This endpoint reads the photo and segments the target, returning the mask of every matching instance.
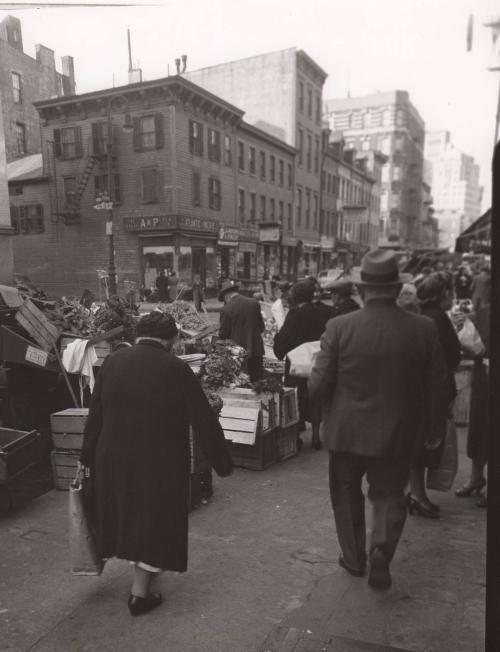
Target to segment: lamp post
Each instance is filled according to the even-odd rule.
[[[133,130],[133,126],[128,108],[129,108],[128,101],[126,97],[122,95],[115,95],[110,98],[107,108],[107,128],[106,151],[107,177],[107,194],[101,193],[96,199],[96,203],[94,207],[98,210],[103,209],[108,211],[108,220],[106,224],[106,234],[108,237],[109,257],[108,270],[108,280],[109,296],[117,295],[116,272],[114,250],[113,219],[113,202],[114,198],[112,175],[113,177],[112,155],[113,151],[112,136],[112,121],[111,114],[113,103],[118,99],[123,106],[125,118],[123,126],[123,130],[128,132]]]

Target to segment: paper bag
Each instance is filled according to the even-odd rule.
[[[448,419],[443,452],[441,458],[438,468],[428,470],[426,485],[427,489],[442,491],[449,491],[453,484],[458,468],[458,447],[456,429],[455,424],[453,419]]]
[[[70,484],[69,493],[69,539],[71,566],[71,573],[74,575],[100,575],[103,569],[104,563],[97,553],[96,544],[95,533],[88,517],[88,513],[85,503],[83,484],[83,480],[78,477]]]
[[[287,354],[290,361],[290,375],[302,377],[309,377],[311,373],[316,357],[320,350],[320,341],[313,341],[304,343],[296,347]]]
[[[469,355],[477,356],[482,355],[485,351],[485,347],[477,330],[473,322],[469,318],[465,318],[462,329],[458,332],[458,337],[462,350]]]

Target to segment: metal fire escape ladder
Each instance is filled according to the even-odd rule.
[[[77,187],[75,192],[68,202],[68,207],[70,211],[77,214],[79,210],[81,199],[86,188],[90,177],[94,169],[98,157],[93,154],[90,154],[83,172],[78,178]]]

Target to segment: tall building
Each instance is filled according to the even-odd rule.
[[[74,64],[71,56],[62,57],[63,74],[56,71],[54,51],[37,43],[35,60],[24,52],[21,25],[19,18],[8,16],[0,24],[0,101],[2,105],[3,123],[3,136],[5,143],[6,157],[8,163],[20,157],[41,152],[39,115],[32,103],[36,101],[66,95],[73,95],[75,91]]]
[[[2,105],[0,101],[0,284],[7,285],[13,285],[13,279],[14,264],[13,255],[13,236],[15,232],[11,225],[9,205],[9,196],[7,178],[7,167],[5,147],[5,141],[3,137]]]
[[[347,145],[359,151],[379,150],[388,157],[388,162],[382,167],[379,245],[386,245],[409,247],[419,247],[420,222],[422,211],[423,154],[425,130],[424,122],[410,99],[407,91],[396,90],[388,92],[378,93],[352,98],[325,100],[325,109],[331,129],[342,133]]]
[[[475,163],[473,157],[462,152],[452,144],[449,131],[427,131],[425,145],[425,171],[426,181],[431,186],[434,202],[435,216],[438,220],[440,231],[440,245],[444,247],[454,247],[456,238],[480,216],[481,212],[482,188],[479,184],[480,166]]]
[[[298,275],[317,272],[320,259],[321,245],[319,227],[321,145],[322,131],[322,90],[327,74],[306,52],[294,47],[183,73],[186,78],[245,111],[245,121],[283,140],[298,151],[294,174],[294,213],[292,236],[282,240],[282,244],[288,247],[294,258]]]

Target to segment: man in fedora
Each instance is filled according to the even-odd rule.
[[[264,347],[261,334],[265,327],[259,303],[256,299],[242,296],[238,293],[239,285],[226,280],[222,285],[218,297],[224,304],[220,314],[219,338],[224,339],[229,339],[244,348],[247,353],[247,370],[251,381],[255,382],[263,377],[263,363]]]
[[[327,282],[322,289],[331,293],[333,302],[333,312],[332,317],[336,317],[351,312],[358,310],[360,307],[359,303],[353,298],[354,284],[352,274],[343,274],[340,278]]]
[[[404,526],[407,510],[405,488],[408,482],[410,463],[424,436],[428,449],[438,446],[445,431],[448,400],[446,369],[435,326],[429,318],[407,312],[397,307],[396,300],[407,275],[399,274],[395,253],[390,250],[375,249],[366,254],[357,281],[364,303],[363,308],[330,320],[321,339],[321,348],[310,377],[309,390],[312,398],[323,402],[323,440],[330,450],[330,491],[341,555],[338,563],[353,576],[364,575],[367,564],[364,498],[361,488],[362,478],[366,474],[369,487],[368,496],[373,505],[373,524],[369,555],[369,586],[380,589],[389,588],[392,582],[389,568]]]

